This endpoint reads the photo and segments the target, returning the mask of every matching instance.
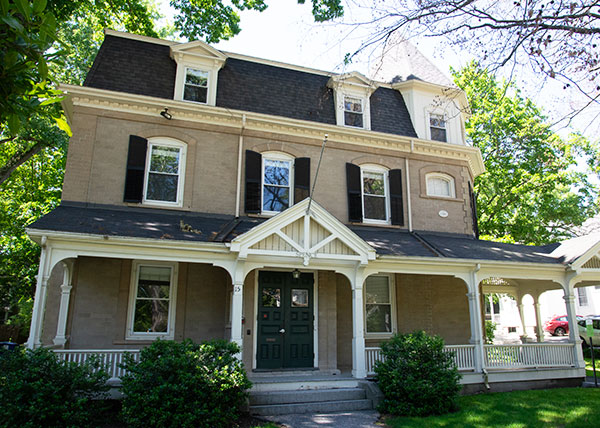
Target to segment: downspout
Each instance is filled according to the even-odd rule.
[[[409,232],[413,232],[412,221],[411,197],[410,186],[410,180],[409,165],[408,158],[405,158],[406,185],[407,201],[407,208],[408,228]]]
[[[238,150],[237,176],[236,197],[236,201],[235,216],[237,219],[240,215],[241,193],[241,181],[242,165],[243,143],[243,134],[245,129],[246,123],[246,116],[244,113],[242,116],[242,124],[239,137]]]

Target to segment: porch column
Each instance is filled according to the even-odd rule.
[[[356,270],[352,284],[352,300],[353,322],[352,358],[353,363],[352,374],[354,378],[365,378],[367,375],[366,370],[365,349],[364,326],[364,305],[363,292],[364,270],[360,268]]]
[[[536,321],[536,334],[537,342],[544,342],[544,335],[542,322],[541,317],[541,305],[539,301],[539,294],[538,296],[534,296],[534,306]]]
[[[524,343],[526,342],[528,337],[527,334],[526,328],[525,313],[525,308],[523,302],[523,296],[519,295],[518,296],[518,310],[521,323],[522,329],[521,341]]]
[[[574,351],[575,367],[582,368],[586,368],[581,345],[582,341],[579,337],[578,331],[576,314],[575,297],[572,289],[567,286],[565,289],[563,299],[565,300],[569,329],[569,339],[570,343],[575,344]]]
[[[476,268],[469,276],[467,283],[469,292],[467,293],[469,308],[471,334],[470,343],[475,345],[474,354],[475,371],[480,373],[483,369],[485,364],[485,358],[483,338],[483,332],[482,328],[483,322],[481,314],[481,296],[479,290],[479,283],[477,277],[477,273],[478,268]]]
[[[242,323],[243,315],[243,297],[244,275],[244,264],[238,261],[233,278],[233,291],[231,303],[231,342],[237,343],[240,348],[240,352],[237,358],[242,359],[243,335]]]
[[[63,283],[61,286],[61,294],[58,319],[56,336],[53,340],[53,344],[64,348],[67,341],[66,334],[66,329],[70,296],[72,284],[73,260],[66,260],[62,262],[64,271],[63,274]]]
[[[45,304],[47,293],[47,286],[49,277],[48,266],[50,259],[51,250],[46,247],[46,239],[45,235],[42,239],[41,252],[37,279],[36,290],[34,298],[34,303],[30,328],[30,334],[26,345],[28,349],[33,349],[41,345],[41,332],[45,308]]]

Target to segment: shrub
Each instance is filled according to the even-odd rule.
[[[67,363],[60,360],[53,351],[43,348],[32,350],[18,348],[13,351],[0,349],[0,427],[85,427],[91,425],[98,408],[103,403],[96,398],[102,398],[109,387],[107,386],[108,374],[99,368],[99,361],[93,360],[85,364]]]
[[[489,320],[485,320],[485,343],[488,344],[493,344],[493,343],[495,336],[495,330],[497,326],[497,324]]]
[[[409,334],[398,334],[381,346],[384,358],[384,362],[378,362],[375,367],[378,383],[384,397],[378,408],[379,412],[397,415],[420,416],[445,413],[456,410],[458,394],[461,388],[459,383],[460,375],[455,365],[451,354],[444,352],[444,341],[438,336],[428,336],[424,331],[419,331]]]
[[[237,344],[224,341],[210,341],[198,345],[189,340],[178,343],[172,341],[156,340],[152,345],[142,350],[139,362],[135,362],[131,355],[127,355],[123,366],[128,372],[122,379],[123,404],[122,415],[128,426],[137,427],[159,426],[164,428],[173,427],[218,427],[227,425],[238,418],[240,409],[247,397],[246,390],[252,386],[241,363],[235,356],[239,351]]]

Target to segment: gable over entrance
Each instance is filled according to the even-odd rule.
[[[353,260],[365,264],[375,259],[376,253],[373,248],[313,200],[309,207],[309,197],[301,202],[286,210],[249,231],[235,238],[231,243],[231,251],[238,253],[240,258],[244,259],[251,255],[266,255],[301,258],[304,265],[309,265],[311,259]]]

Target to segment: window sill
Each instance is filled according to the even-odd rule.
[[[386,224],[369,223],[359,222],[350,222],[347,224],[354,226],[361,226],[376,227],[380,228],[399,229],[404,229],[407,227],[405,226]]]
[[[167,340],[174,340],[174,336],[172,335],[149,335],[145,336],[129,336],[124,339],[128,343],[135,343],[146,342],[151,343],[156,340],[158,339]]]
[[[420,194],[420,197],[424,199],[429,199],[442,201],[455,202],[459,202],[463,203],[466,202],[462,199],[454,197],[450,197],[436,196],[424,194]]]
[[[129,207],[143,208],[154,209],[161,209],[177,211],[191,211],[189,207],[178,206],[170,205],[165,205],[145,203],[125,202],[124,204]]]

